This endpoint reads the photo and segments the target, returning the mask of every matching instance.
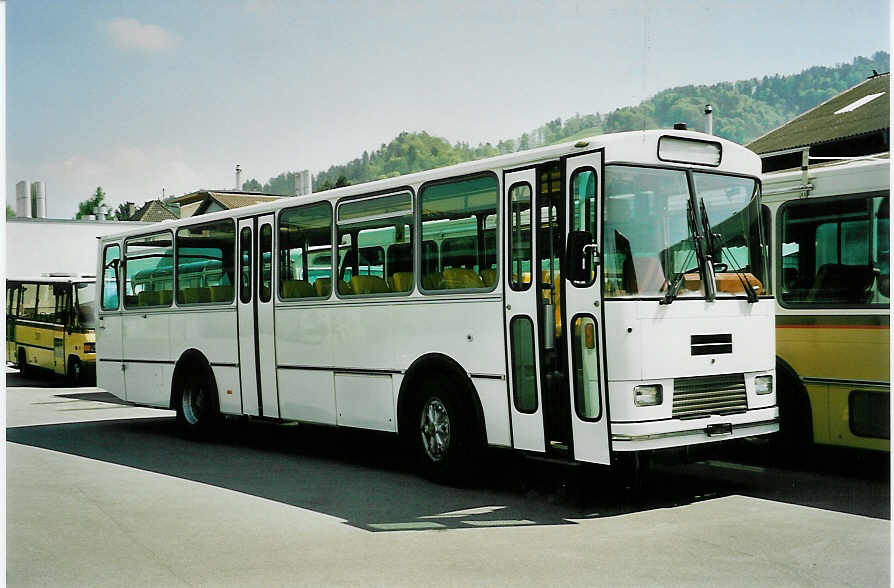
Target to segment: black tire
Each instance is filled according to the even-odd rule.
[[[18,360],[17,367],[20,373],[24,377],[31,377],[33,372],[32,368],[28,365],[27,360],[26,352],[24,348],[20,347],[17,354]]]
[[[69,358],[67,373],[68,382],[73,387],[79,387],[83,385],[84,378],[83,375],[83,367],[79,359],[75,357]]]
[[[776,461],[785,464],[794,465],[808,463],[813,446],[812,412],[809,398],[806,391],[798,380],[783,372],[778,379],[777,399],[780,415],[780,430],[770,444],[770,448]],[[779,369],[776,374],[781,374]]]
[[[183,373],[178,376],[175,388],[173,401],[178,425],[183,433],[189,437],[199,439],[208,439],[216,432],[221,421],[221,416],[219,410],[216,385],[213,378],[206,370],[191,366],[185,369]]]
[[[411,442],[419,469],[423,476],[436,482],[450,484],[462,484],[468,482],[476,463],[480,447],[480,438],[474,407],[462,402],[461,395],[452,390],[448,378],[427,379],[417,394],[406,423],[407,433],[412,436]]]

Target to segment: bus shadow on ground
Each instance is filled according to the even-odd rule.
[[[417,476],[395,437],[360,431],[302,425],[286,426],[260,422],[231,422],[215,440],[199,442],[182,438],[173,418],[98,421],[8,428],[7,441],[71,454],[216,486],[341,518],[352,526],[371,531],[409,530],[576,524],[576,520],[606,517],[697,502],[736,494],[889,519],[889,493],[887,483],[866,484],[848,479],[797,472],[767,472],[756,466],[720,467],[710,461],[680,466],[658,466],[635,501],[612,474],[592,468],[529,460],[511,451],[491,452],[474,483],[461,488],[435,484]]]
[[[18,371],[11,368],[7,368],[6,379],[6,384],[7,388],[13,387],[18,388],[70,388],[71,384],[64,377],[48,372],[38,372],[25,376]],[[89,387],[94,387],[91,383]]]

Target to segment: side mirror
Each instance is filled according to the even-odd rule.
[[[567,276],[570,281],[580,283],[589,283],[592,278],[592,264],[599,264],[598,247],[594,242],[592,234],[587,231],[571,231],[568,235],[566,247],[565,270]]]

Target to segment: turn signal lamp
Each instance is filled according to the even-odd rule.
[[[648,385],[639,385],[634,388],[634,401],[636,406],[651,406],[660,405],[662,402],[662,385],[658,384],[652,384]]]
[[[83,349],[84,353],[95,353],[95,342],[85,342],[83,346]]]

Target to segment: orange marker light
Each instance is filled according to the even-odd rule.
[[[587,323],[584,328],[585,342],[586,348],[591,349],[595,349],[595,329],[593,323]]]
[[[229,389],[225,392],[229,395],[232,395],[232,390]]]

